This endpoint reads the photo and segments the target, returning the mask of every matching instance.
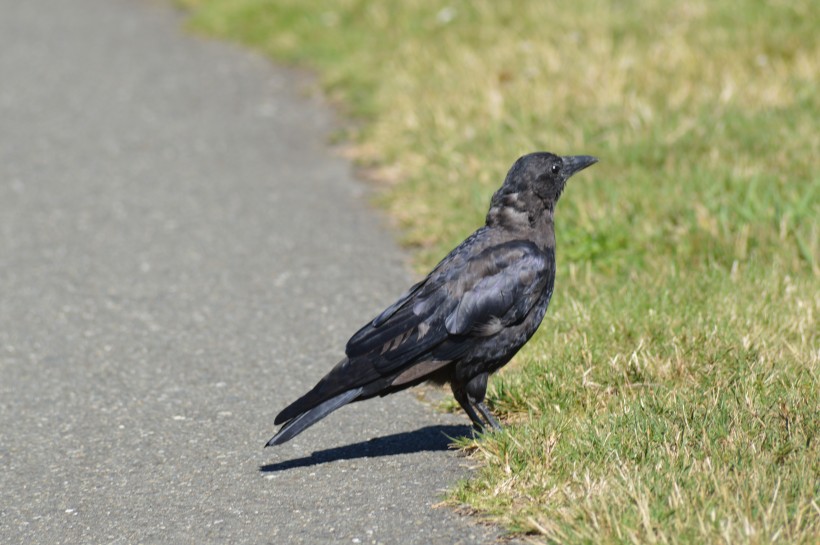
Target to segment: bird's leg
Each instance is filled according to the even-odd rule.
[[[486,420],[494,430],[501,430],[502,426],[482,401],[478,401],[475,405],[480,413]]]
[[[453,392],[456,399],[468,415],[473,423],[476,430],[480,432],[485,431],[488,427],[495,430],[501,430],[500,424],[483,402],[486,390],[488,375],[486,372],[472,378],[464,387],[453,388]]]
[[[469,402],[484,418],[489,427],[495,430],[500,430],[501,426],[497,420],[483,402],[485,397],[489,373],[482,373],[471,378],[465,386],[466,396]]]
[[[470,418],[476,430],[480,432],[485,430],[485,424],[476,412],[467,394],[464,390],[458,389],[459,390],[454,389],[454,397]]]

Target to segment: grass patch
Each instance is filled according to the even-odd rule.
[[[458,485],[450,499],[539,540],[574,543],[816,543],[820,532],[820,340],[816,317],[820,309],[819,254],[820,158],[820,40],[813,2],[580,0],[572,4],[548,0],[514,2],[409,0],[405,2],[262,0],[185,0],[197,28],[243,41],[280,59],[316,68],[328,93],[361,122],[350,134],[360,160],[386,182],[379,199],[401,226],[404,242],[416,250],[422,272],[482,222],[491,195],[516,157],[534,150],[597,155],[602,162],[571,181],[557,210],[558,275],[553,303],[536,338],[492,381],[490,403],[510,424],[506,431],[462,444],[482,465],[475,477]]]

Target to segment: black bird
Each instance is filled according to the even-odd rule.
[[[570,176],[598,161],[592,156],[561,156],[540,152],[523,156],[511,167],[502,186],[492,197],[486,223],[446,256],[423,280],[413,286],[393,304],[353,335],[346,345],[345,357],[311,390],[280,412],[274,424],[285,424],[265,446],[278,445],[289,440],[333,411],[349,403],[396,392],[428,380],[450,384],[455,398],[478,429],[501,427],[483,402],[489,375],[507,363],[532,336],[543,319],[553,291],[555,275],[555,238],[553,220],[555,206]]]

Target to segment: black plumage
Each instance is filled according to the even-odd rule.
[[[555,275],[555,238],[553,222],[555,206],[570,176],[598,161],[593,156],[558,156],[542,151],[521,157],[513,165],[500,189],[493,195],[485,225],[471,235],[440,262],[429,275],[351,337],[345,349],[346,356],[311,390],[283,410],[275,419],[275,423],[284,425],[266,446],[283,443],[345,404],[399,391],[427,380],[450,383],[454,396],[477,428],[500,426],[483,402],[489,375],[507,363],[534,333],[542,321],[553,291]]]

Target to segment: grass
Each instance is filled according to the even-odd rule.
[[[461,443],[480,468],[451,492],[449,501],[545,543],[816,543],[820,538],[820,276],[818,218],[820,214],[820,29],[813,0],[771,1],[580,0],[571,4],[549,0],[511,2],[410,0],[403,2],[264,0],[182,0],[192,11],[195,28],[248,43],[281,60],[316,68],[328,94],[359,122],[347,135],[359,159],[382,183],[379,201],[397,221],[407,245],[415,249],[419,271],[425,270],[483,221],[490,196],[516,157],[534,150],[597,155],[602,161],[571,181],[556,211],[559,267],[553,303],[537,336],[491,383],[491,407],[510,424],[504,432]]]

